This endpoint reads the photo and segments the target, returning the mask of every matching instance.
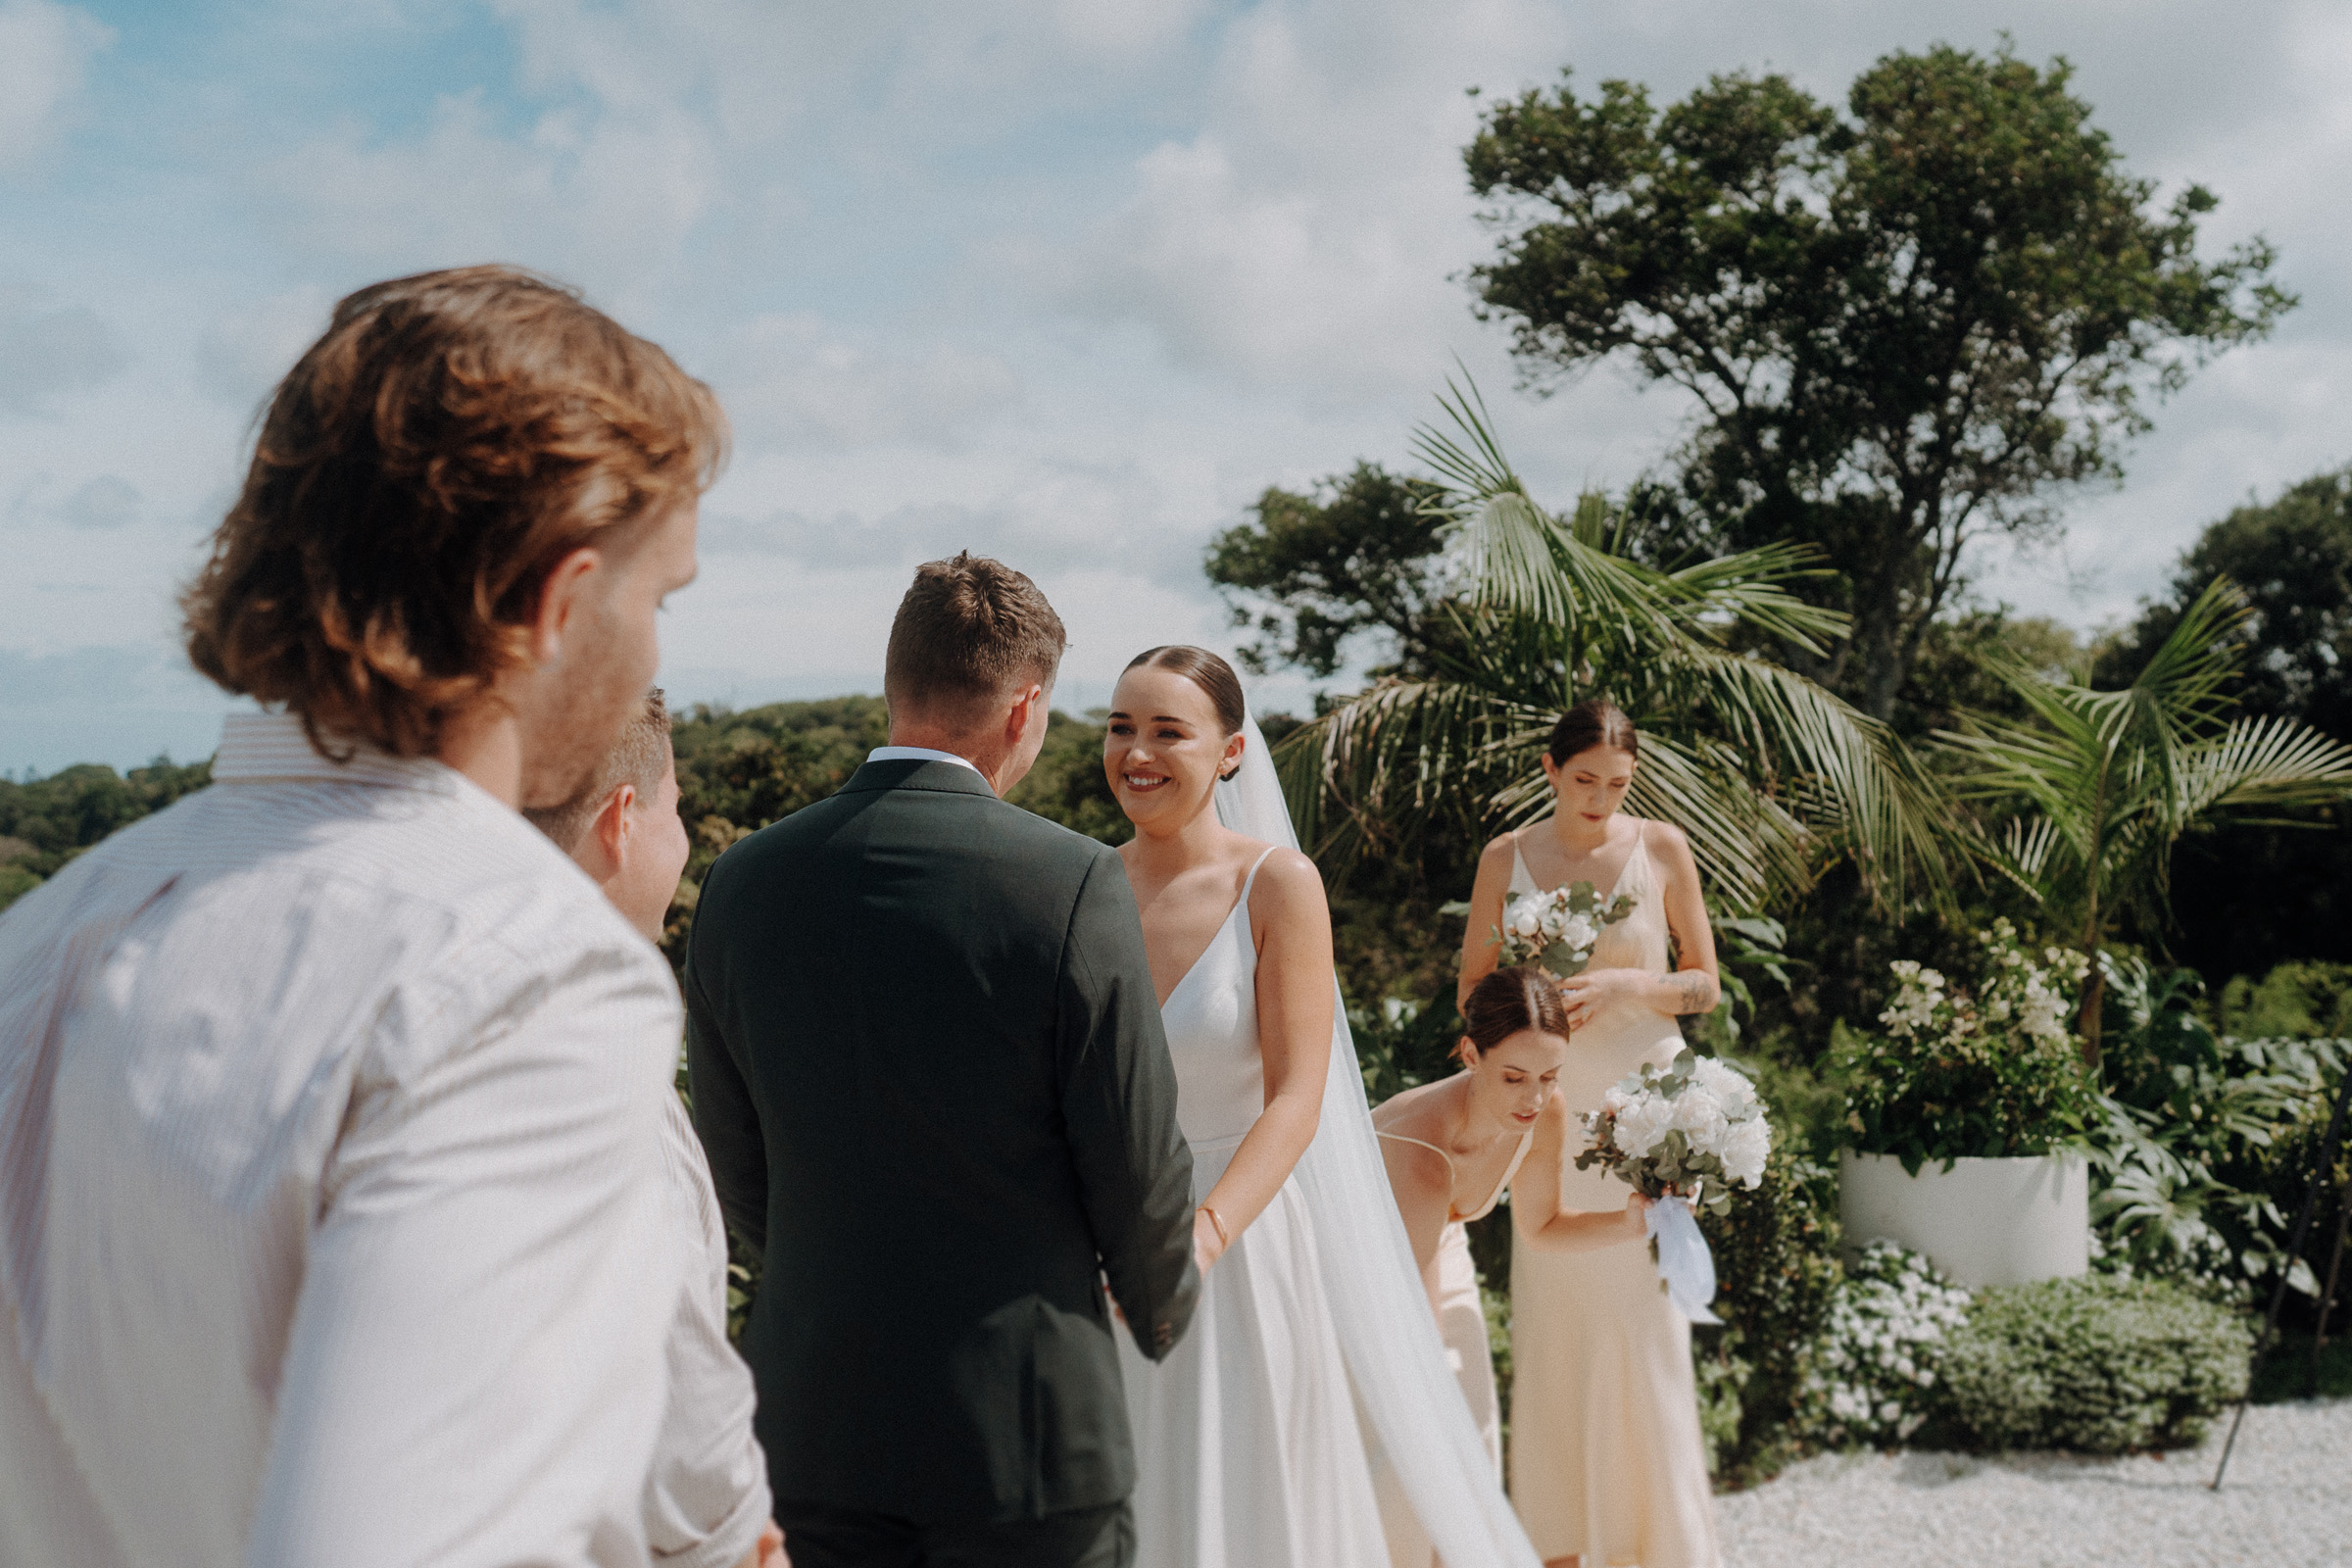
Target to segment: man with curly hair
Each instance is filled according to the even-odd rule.
[[[642,707],[658,662],[656,611],[695,574],[696,503],[723,458],[724,419],[708,389],[566,289],[508,268],[469,268],[382,283],[350,296],[272,397],[244,484],[184,602],[189,656],[206,675],[263,710],[228,718],[209,788],[100,845],[0,919],[0,1562],[98,1565],[730,1564],[752,1553],[768,1509],[763,1483],[715,1519],[651,1495],[676,1422],[665,1356],[680,1291],[699,1288],[688,1242],[666,1224],[661,1123],[683,1025],[668,966],[519,810],[573,799]],[[716,1452],[749,1441],[737,1430],[686,1435]]]

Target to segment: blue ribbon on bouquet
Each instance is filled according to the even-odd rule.
[[[1721,1322],[1707,1307],[1716,1291],[1716,1276],[1711,1252],[1686,1198],[1669,1197],[1656,1200],[1647,1210],[1647,1233],[1655,1246],[1658,1268],[1674,1306],[1692,1324],[1711,1325]]]

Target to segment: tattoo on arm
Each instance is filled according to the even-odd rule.
[[[1666,983],[1677,1015],[1696,1014],[1711,1010],[1707,993],[1711,990],[1710,977],[1702,970],[1682,970],[1668,977]]]

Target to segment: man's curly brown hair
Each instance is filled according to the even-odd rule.
[[[613,530],[604,544],[624,554],[646,535],[645,523],[709,485],[725,457],[726,420],[710,389],[562,285],[510,267],[471,267],[378,283],[341,300],[327,330],[279,385],[266,413],[242,493],[214,535],[209,562],[182,596],[187,649],[196,667],[225,689],[296,712],[322,753],[362,740],[403,757],[431,754],[444,722],[525,658],[529,622],[548,572],[568,553]]]

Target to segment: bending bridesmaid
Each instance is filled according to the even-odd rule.
[[[1544,1168],[1519,1177],[1512,1277],[1511,1494],[1546,1568],[1717,1568],[1719,1559],[1690,1356],[1690,1326],[1667,1299],[1646,1248],[1614,1248],[1575,1257],[1531,1242],[1529,1230],[1562,1211],[1620,1207],[1626,1188],[1601,1172],[1567,1165],[1582,1142],[1580,1113],[1596,1108],[1607,1088],[1642,1064],[1666,1065],[1683,1045],[1676,1017],[1712,1010],[1720,997],[1712,936],[1695,862],[1681,829],[1620,813],[1638,763],[1639,742],[1630,718],[1604,699],[1575,707],[1556,725],[1543,764],[1556,801],[1552,816],[1493,841],[1482,855],[1474,886],[1459,985],[1464,1005],[1496,963],[1494,936],[1506,898],[1582,881],[1634,898],[1634,913],[1602,933],[1586,973],[1559,983],[1572,1032],[1559,1081],[1557,1117],[1569,1131]],[[1680,965],[1669,967],[1670,937]]]
[[[1464,1033],[1455,1051],[1462,1071],[1393,1097],[1372,1113],[1390,1181],[1442,1338],[1499,1478],[1502,1465],[1499,1407],[1484,1310],[1465,1227],[1492,1211],[1525,1159],[1558,1167],[1566,1126],[1556,1102],[1556,1086],[1569,1054],[1567,1004],[1550,973],[1531,965],[1494,970],[1477,984],[1463,1004]],[[1531,1246],[1578,1251],[1646,1237],[1646,1200],[1629,1193],[1621,1209],[1602,1212],[1562,1211],[1528,1232]]]

